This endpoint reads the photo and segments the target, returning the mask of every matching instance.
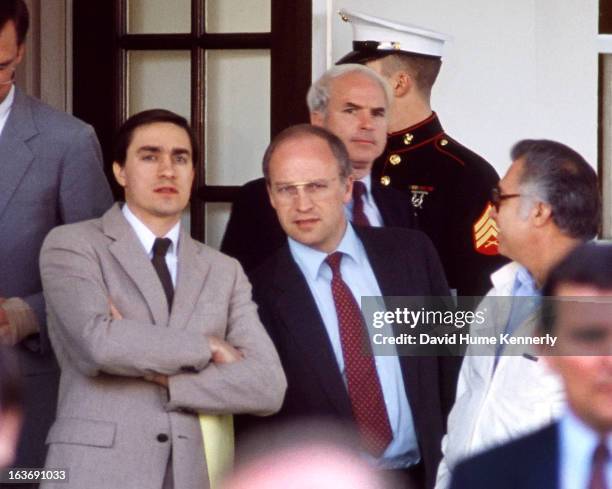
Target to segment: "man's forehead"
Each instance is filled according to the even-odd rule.
[[[177,146],[167,147],[163,145],[149,144],[145,143],[134,148],[136,152],[162,152],[166,151],[174,153],[184,153],[191,154],[189,147],[183,146]]]
[[[17,31],[15,22],[11,19],[8,19],[0,28],[0,36],[4,41],[13,40],[17,46]]]
[[[385,93],[381,85],[371,78],[363,74],[355,72],[356,73],[348,73],[332,80],[330,95],[331,99],[344,104],[354,103],[355,105],[385,107],[386,105]]]
[[[322,177],[326,177],[330,170],[334,171],[337,164],[336,159],[327,142],[317,136],[306,135],[284,141],[276,148],[270,162],[270,167],[273,173],[284,173],[288,171],[307,175],[311,178],[316,178],[317,173]]]
[[[162,122],[156,122],[148,124],[142,125],[134,129],[130,143],[129,149],[137,151],[144,147],[156,147],[171,150],[181,149],[192,152],[191,141],[188,132],[182,127],[172,123]]]
[[[17,34],[14,22],[10,20],[5,23],[5,25],[0,28],[0,63],[4,63],[11,62],[18,55],[20,46],[17,43]]]
[[[320,137],[313,134],[299,134],[280,142],[276,148],[273,155],[273,159],[280,153],[286,156],[292,156],[311,157],[327,151],[333,155],[327,141]]]
[[[560,304],[560,325],[575,327],[576,326],[595,324],[599,326],[604,326],[612,331],[612,290],[608,289],[603,289],[590,285],[564,282],[559,285],[555,292],[555,296],[559,298]]]

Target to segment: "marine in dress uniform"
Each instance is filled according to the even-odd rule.
[[[437,115],[429,107],[429,94],[438,71],[444,43],[450,38],[446,35],[418,27],[399,24],[364,14],[340,10],[343,20],[351,23],[354,37],[353,51],[342,58],[337,64],[358,62],[369,65],[390,81],[396,97],[394,110],[414,111],[414,114],[398,114],[397,121],[413,120],[409,126],[391,127],[386,149],[374,165],[373,178],[385,186],[393,187],[407,193],[419,228],[428,234],[439,252],[450,285],[461,296],[482,295],[490,288],[489,275],[506,262],[497,251],[497,227],[490,215],[491,205],[488,195],[499,179],[495,170],[487,161],[446,134]],[[424,76],[416,72],[405,74],[414,78],[413,86],[426,85],[419,90],[413,90],[411,102],[398,102],[398,92],[389,73],[378,60],[384,60],[393,57],[402,57],[405,63],[416,66],[415,71],[424,65],[431,74]],[[401,69],[401,59],[392,69],[396,72]]]

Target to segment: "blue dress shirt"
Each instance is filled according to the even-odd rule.
[[[580,489],[587,488],[592,474],[592,459],[594,451],[602,437],[576,416],[569,408],[559,422],[560,460],[560,489]],[[609,458],[605,470],[608,483],[612,483],[612,459]],[[609,453],[612,453],[612,433],[607,433],[606,442]]]

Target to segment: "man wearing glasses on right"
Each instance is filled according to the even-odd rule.
[[[591,166],[576,152],[563,144],[546,140],[522,140],[511,149],[512,165],[490,196],[495,210],[491,213],[499,228],[499,253],[514,260],[491,275],[493,286],[485,298],[488,318],[492,318],[491,330],[502,333],[527,335],[534,331],[538,318],[539,302],[537,298],[550,270],[580,244],[595,237],[599,229],[601,211],[597,175]],[[449,416],[447,433],[442,442],[443,458],[438,471],[436,489],[447,489],[453,468],[465,458],[533,431],[547,424],[560,413],[563,403],[562,388],[558,378],[533,355],[504,356],[502,347],[489,356],[471,356],[469,347],[460,372],[455,403]]]

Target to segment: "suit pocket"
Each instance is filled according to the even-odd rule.
[[[111,422],[84,419],[74,418],[57,418],[50,430],[46,440],[46,444],[61,443],[110,448],[114,444],[116,429],[116,424]]]

